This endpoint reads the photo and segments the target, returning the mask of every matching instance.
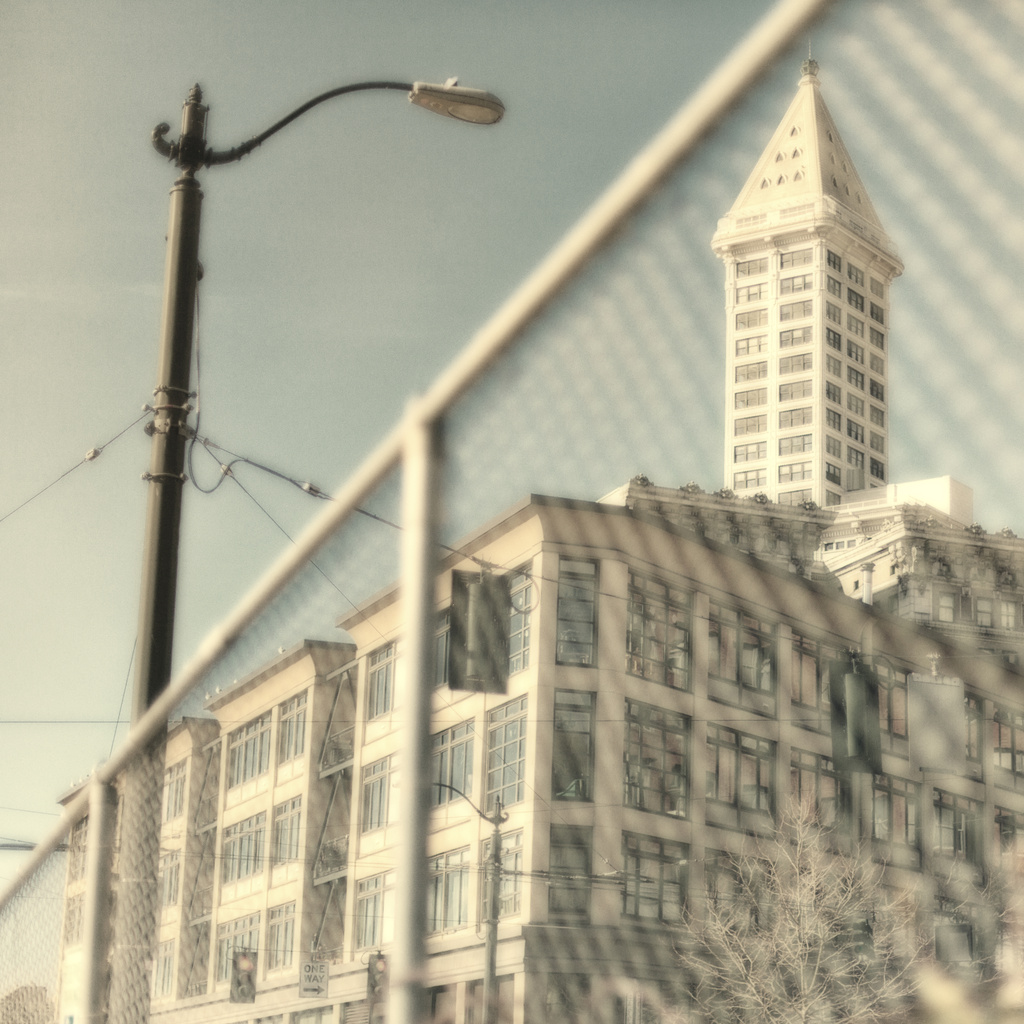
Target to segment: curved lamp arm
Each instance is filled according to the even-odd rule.
[[[410,102],[442,115],[469,123],[480,124],[494,124],[504,115],[504,106],[496,96],[485,91],[458,86],[454,79],[442,85],[418,82],[370,81],[352,84],[332,89],[309,100],[264,131],[238,146],[222,152],[204,148],[201,155],[194,153],[192,159],[185,158],[184,138],[177,143],[170,143],[164,138],[171,128],[165,121],[158,125],[151,132],[151,142],[158,152],[184,166],[211,166],[240,160],[270,137],[312,108],[329,99],[349,93],[372,90],[391,90],[408,92]],[[201,100],[201,92],[196,85],[189,101],[198,104]]]

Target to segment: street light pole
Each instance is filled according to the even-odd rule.
[[[163,122],[152,131],[151,142],[158,152],[175,162],[181,171],[171,190],[162,322],[152,422],[146,428],[152,438],[150,466],[144,478],[149,484],[131,722],[135,725],[169,684],[172,660],[182,496],[191,406],[190,375],[197,285],[200,275],[199,246],[202,193],[195,174],[200,168],[239,160],[311,108],[329,99],[352,92],[381,89],[406,91],[411,102],[435,113],[476,124],[495,124],[505,113],[501,100],[487,92],[459,87],[454,79],[443,85],[381,81],[362,82],[333,89],[311,99],[265,131],[237,147],[218,152],[206,147],[207,110],[198,84],[192,88],[183,108],[181,135],[175,144],[165,140],[171,126]],[[121,879],[126,885],[120,905],[118,927],[124,930],[113,951],[108,1024],[143,1024],[148,1018],[148,960],[143,945],[152,942],[156,923],[155,888],[158,866],[164,737],[158,734],[126,775]],[[110,897],[109,872],[105,884],[98,884],[89,897],[97,907],[106,908]],[[90,1020],[100,1020],[101,1009],[98,996],[85,1011]],[[93,948],[93,959],[104,954]]]
[[[490,816],[476,806],[468,796],[456,787],[440,782],[432,784],[437,788],[449,790],[465,800],[478,816],[493,826],[488,861],[486,867],[487,889],[486,904],[487,908],[485,946],[485,966],[482,997],[483,1007],[482,1024],[497,1024],[497,943],[500,914],[500,888],[502,872],[502,843],[501,826],[509,817],[503,812],[500,797],[496,800],[494,813]]]

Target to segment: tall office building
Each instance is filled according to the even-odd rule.
[[[760,492],[783,504],[838,505],[844,494],[888,483],[888,355],[891,282],[903,269],[821,95],[817,62],[807,59],[796,95],[728,214],[720,220],[711,247],[726,265],[727,356],[725,486],[743,497]]]

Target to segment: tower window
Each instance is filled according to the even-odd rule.
[[[740,339],[736,340],[736,356],[759,354],[767,349],[767,335],[754,336],[756,337]]]
[[[808,248],[780,254],[780,269],[784,269],[811,264],[813,257],[812,249]]]
[[[788,401],[796,399],[810,397],[813,393],[813,388],[811,379],[802,381],[780,385],[779,390],[779,401]]]
[[[842,294],[842,285],[840,281],[830,275],[827,275],[826,280],[826,286],[828,293],[841,298]]]
[[[768,265],[767,256],[755,259],[736,263],[736,277],[745,277],[754,276],[767,273]]]
[[[735,372],[735,379],[736,383],[752,380],[764,379],[767,375],[767,361],[761,361],[759,362],[744,364],[736,367]]]
[[[863,271],[852,264],[847,264],[847,277],[856,284],[862,286],[864,282],[864,276]]]
[[[760,388],[747,391],[738,392],[735,396],[735,408],[739,409],[767,404],[767,388]]]
[[[752,328],[767,326],[768,320],[768,316],[767,309],[760,309],[736,314],[736,329],[741,330]]]
[[[859,337],[863,337],[865,332],[864,329],[864,322],[851,314],[847,314],[847,329],[853,334]]]
[[[780,411],[779,418],[779,424],[780,428],[787,428],[813,423],[813,410],[809,407],[802,407],[802,408]]]
[[[850,305],[859,311],[863,311],[865,302],[864,297],[861,293],[855,291],[851,288],[847,288],[847,300]]]
[[[813,278],[811,274],[805,274],[782,279],[780,283],[780,293],[784,295],[810,290],[813,285]]]
[[[827,254],[827,262],[828,266],[839,271],[842,269],[842,258],[837,254],[828,249]]]
[[[885,346],[885,337],[883,333],[872,327],[870,330],[870,337],[871,343],[880,349],[884,350]]]
[[[808,352],[797,355],[785,356],[780,359],[779,366],[779,370],[780,374],[787,374],[791,373],[809,371],[813,369],[813,353]]]
[[[793,347],[811,343],[813,339],[813,328],[809,326],[801,328],[785,330],[780,332],[779,337],[779,347]]]
[[[734,434],[737,436],[748,434],[764,432],[767,428],[767,419],[766,415],[762,414],[753,416],[743,417],[736,420],[734,426]]]
[[[872,302],[870,305],[870,314],[871,318],[880,323],[884,323],[884,309],[879,305]]]
[[[801,318],[810,317],[813,313],[813,300],[805,300],[800,302],[795,302],[782,305],[779,310],[779,319],[783,322]]]

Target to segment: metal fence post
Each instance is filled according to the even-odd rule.
[[[94,776],[90,784],[85,873],[86,883],[83,913],[82,1010],[86,1024],[103,1024],[106,1018],[109,952],[111,932],[112,878],[116,834],[117,794],[115,787]]]
[[[421,410],[412,405],[407,414],[403,456],[403,498],[401,584],[406,670],[403,704],[403,742],[400,765],[400,825],[403,837],[399,849],[393,978],[391,983],[388,1020],[396,1024],[413,1024],[425,1018],[425,948],[427,865],[426,834],[429,805],[429,754],[428,747],[435,625],[435,567],[438,520],[441,431],[439,421],[426,419]]]

